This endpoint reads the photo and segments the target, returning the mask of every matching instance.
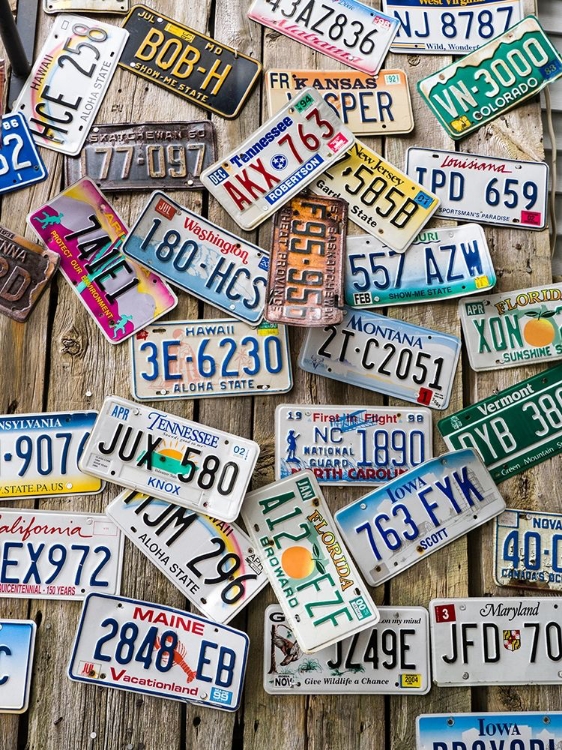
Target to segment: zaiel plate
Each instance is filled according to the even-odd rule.
[[[47,177],[47,170],[32,136],[28,123],[24,115],[18,112],[14,112],[1,117],[0,152],[0,194],[12,192],[39,182],[44,181]]]
[[[36,623],[32,620],[0,619],[0,659],[2,674],[0,681],[0,713],[11,713],[15,714],[24,713],[28,707],[33,664],[36,629]]]

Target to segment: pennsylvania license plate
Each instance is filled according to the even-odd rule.
[[[347,243],[345,278],[345,303],[351,307],[358,308],[411,304],[452,298],[490,289],[496,284],[496,277],[484,231],[478,224],[466,224],[457,227],[435,228],[421,232],[405,253],[397,253],[372,236],[348,236]]]
[[[82,16],[66,15],[57,15],[50,33],[13,108],[26,116],[36,143],[41,146],[69,155],[75,155],[79,153],[95,118],[114,73],[128,36],[127,30]]]
[[[408,693],[426,694],[431,688],[430,669],[428,611],[422,607],[379,607],[380,618],[379,623],[314,654],[313,658],[302,653],[280,607],[275,604],[266,608],[264,630],[264,690],[271,695],[304,694],[363,694],[396,695]]]
[[[299,357],[299,367],[310,373],[341,381],[418,404],[444,410],[448,405],[460,350],[460,341],[457,337],[370,312],[356,311],[346,308],[344,312],[344,321],[338,326],[327,326],[322,329],[310,329]]]
[[[7,193],[44,181],[47,177],[47,170],[35,144],[27,121],[21,113],[16,112],[5,115],[1,118],[0,153],[0,194]]]
[[[259,446],[254,442],[225,432],[116,397],[111,396],[106,398],[83,453],[80,466],[87,473],[104,478],[113,483],[170,501],[229,522],[236,518],[259,454]]]
[[[364,577],[370,585],[377,586],[399,574],[434,552],[493,518],[505,509],[505,502],[476,451],[467,449],[446,454],[426,462],[417,468],[360,498],[335,513],[336,522]]]
[[[460,60],[418,82],[419,92],[448,134],[455,140],[463,138],[518,104],[535,95],[547,85],[562,75],[562,58],[545,34],[537,19],[533,16],[528,16],[507,31]]]
[[[1,619],[0,624],[0,651],[2,663],[2,679],[0,683],[0,713],[11,713],[15,714],[24,713],[28,708],[32,674],[36,629],[36,623],[31,620],[23,620]]]
[[[92,13],[101,13],[124,14],[129,10],[129,0],[43,0],[43,10],[47,13],[52,13],[74,11]]]
[[[243,229],[250,230],[259,225],[327,168],[338,153],[340,157],[354,144],[355,137],[315,89],[308,88],[292,100],[235,150],[203,172],[201,179],[203,184]]]
[[[366,587],[363,583],[337,530],[327,505],[312,472],[306,471],[269,485],[246,495],[241,512],[247,529],[262,559],[266,572],[299,648],[305,653],[314,653],[379,622],[379,613]]]
[[[348,484],[361,485],[385,484],[432,457],[432,413],[426,408],[411,408],[344,406],[314,406],[293,404],[278,406],[275,413],[275,467],[277,480],[306,469],[312,470],[319,484],[339,486]]]
[[[91,594],[85,600],[67,673],[71,680],[165,698],[173,699],[234,712],[239,707],[246,667],[249,639],[245,633],[187,612],[165,606],[122,597]]]

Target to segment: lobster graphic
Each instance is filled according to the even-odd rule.
[[[185,659],[187,652],[184,644],[180,641],[178,641],[177,645],[173,652],[173,664],[179,666],[182,671],[186,674],[186,681],[188,684],[194,680],[197,673],[190,668]],[[155,641],[155,648],[159,650],[161,647],[161,640],[158,636]],[[168,666],[169,661],[164,665]]]

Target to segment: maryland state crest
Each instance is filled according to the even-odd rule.
[[[503,630],[503,644],[505,649],[512,651],[515,651],[521,648],[521,643],[520,630]]]

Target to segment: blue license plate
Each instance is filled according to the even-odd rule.
[[[14,620],[8,620],[2,619],[0,623],[0,669],[1,673],[0,684],[0,713],[24,713],[28,707],[36,629],[36,625],[34,621]]]
[[[2,145],[0,151],[0,193],[7,193],[45,180],[47,176],[47,171],[32,137],[26,119],[22,113],[14,113],[2,116]]]

